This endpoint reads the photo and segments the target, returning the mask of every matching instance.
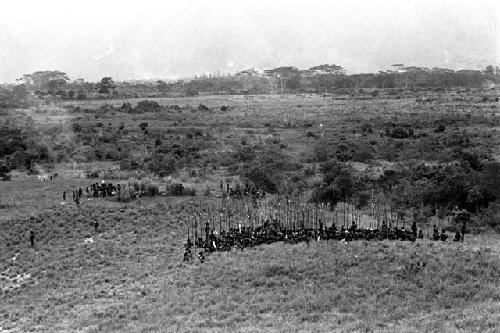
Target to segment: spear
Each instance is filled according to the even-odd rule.
[[[193,215],[194,220],[195,224],[195,244],[197,244],[198,238],[197,233],[198,229],[196,228],[198,228],[197,223],[196,204],[194,204]]]
[[[189,238],[189,223],[190,223],[188,210],[186,206],[186,209],[183,209],[184,213],[184,222],[187,223],[188,229],[188,240]]]
[[[231,230],[231,220],[230,216],[231,212],[231,204],[229,204],[227,212],[227,217],[228,227],[229,233]]]
[[[305,215],[304,208],[302,205],[301,212],[302,213],[301,216],[302,214],[301,218],[302,216],[301,221],[301,228],[304,229]]]
[[[309,207],[306,207],[307,212],[306,227],[308,230],[309,228]]]
[[[219,235],[221,234],[222,230],[222,219],[223,213],[221,208],[219,220]]]
[[[343,207],[343,225],[345,228],[346,222],[346,197],[344,194]]]

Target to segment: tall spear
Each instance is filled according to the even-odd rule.
[[[343,207],[343,225],[345,228],[346,222],[346,197],[344,194]]]
[[[221,209],[219,219],[219,236],[222,232],[222,219],[223,215],[222,206]]]
[[[184,221],[187,224],[188,228],[188,240],[189,238],[189,228],[190,222],[189,218],[188,207],[185,208],[187,209],[183,209],[185,218]]]
[[[230,218],[231,212],[231,204],[229,203],[227,211],[227,215],[228,229],[229,233],[231,230],[231,216]]]
[[[304,229],[305,225],[305,217],[304,206],[302,206],[301,211],[301,228]]]
[[[197,231],[198,231],[196,211],[196,205],[194,202],[194,207],[192,207],[193,211],[193,216],[195,224],[195,236],[194,234],[195,240],[195,244],[197,244],[198,240]]]

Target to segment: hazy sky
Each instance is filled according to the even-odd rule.
[[[0,15],[0,81],[12,82],[23,74],[39,70],[57,69],[68,73],[70,77],[97,80],[104,76],[111,76],[116,79],[176,78],[217,71],[232,72],[253,67],[259,70],[284,65],[291,65],[304,68],[323,63],[335,63],[343,66],[351,73],[384,70],[394,63],[432,67],[436,66],[452,68],[483,68],[488,64],[500,65],[500,6],[496,0],[473,1],[443,0],[422,1],[369,0],[329,1],[262,1],[256,0],[164,1],[93,1],[17,0],[2,3]]]

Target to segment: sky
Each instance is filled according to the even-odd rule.
[[[487,64],[500,65],[500,1],[490,0],[463,1],[457,0],[371,0],[327,1],[197,0],[171,1],[135,0],[108,1],[17,0],[2,3],[0,15],[0,82],[13,82],[24,74],[40,70],[60,70],[68,73],[71,79],[81,78],[94,82],[107,75],[117,80],[144,79],[174,79],[214,72],[230,73],[249,68],[260,70],[289,65],[304,69],[323,63],[342,65],[350,73],[363,73],[389,69],[391,64],[400,63],[410,66],[443,67],[455,69],[483,69]]]

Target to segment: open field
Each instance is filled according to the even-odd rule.
[[[125,100],[70,102],[70,106],[11,111],[8,119],[25,130],[36,129],[32,136],[49,147],[50,161],[35,163],[42,173],[59,175],[52,181],[40,182],[21,168],[12,173],[12,181],[0,182],[0,332],[382,332],[500,332],[500,236],[493,231],[495,225],[482,226],[483,233],[466,235],[464,243],[432,242],[426,239],[415,242],[367,241],[350,242],[322,241],[294,245],[279,243],[209,255],[204,263],[182,261],[187,226],[186,207],[190,201],[215,201],[220,179],[233,185],[249,180],[249,170],[261,165],[273,167],[270,180],[276,181],[276,193],[284,192],[312,196],[317,188],[331,189],[328,174],[337,167],[326,164],[338,159],[360,185],[355,189],[371,194],[377,203],[416,200],[425,207],[424,195],[440,183],[414,178],[423,163],[442,179],[452,172],[445,167],[462,168],[463,176],[498,194],[498,172],[491,165],[500,154],[499,118],[498,103],[481,103],[473,93],[462,93],[460,101],[454,94],[429,94],[430,103],[419,103],[416,97],[395,99],[358,99],[348,96],[289,95],[285,96],[201,96],[189,98],[157,99],[161,109],[137,113],[121,107]],[[125,181],[138,175],[146,176],[159,184],[179,182],[196,189],[196,197],[151,197],[125,203],[100,198],[84,199],[78,209],[72,201],[62,202],[62,194],[100,180]],[[388,169],[403,174],[393,182],[392,192],[362,184],[378,185]],[[479,226],[488,209],[488,202],[473,220]],[[28,230],[35,230],[36,246],[29,247]],[[408,132],[402,139],[393,135],[398,127]],[[472,159],[460,160],[464,152],[478,158]],[[99,232],[94,232],[93,221],[99,221]],[[81,178],[95,171],[95,179]],[[138,127],[147,121],[147,131]],[[130,100],[134,108],[138,100]]]
[[[182,199],[158,198],[128,204],[119,204],[101,200],[84,202],[78,211],[71,205],[57,205],[37,216],[36,222],[18,220],[2,221],[2,294],[0,327],[6,331],[97,332],[176,331],[183,332],[242,332],[246,331],[285,332],[377,331],[492,332],[499,330],[500,288],[500,258],[499,237],[491,235],[467,236],[465,243],[418,241],[414,243],[363,241],[348,243],[327,241],[290,245],[278,243],[247,250],[210,255],[205,263],[182,263],[182,244],[185,240],[185,226],[181,206]],[[29,248],[26,232],[31,227],[37,232],[37,242],[34,249]],[[102,229],[95,234],[91,222],[98,218]],[[417,267],[416,262],[425,263],[425,267]]]

